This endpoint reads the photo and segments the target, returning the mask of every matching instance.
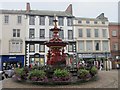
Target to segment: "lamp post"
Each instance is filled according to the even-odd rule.
[[[73,54],[74,52],[73,57],[74,55],[74,60],[76,63],[76,69],[77,67],[77,61],[76,56],[77,58],[76,47],[76,46],[77,45],[73,44]]]
[[[106,62],[106,71],[108,71],[108,70],[107,67],[108,69],[107,64],[107,60],[108,62],[107,57],[107,51],[105,51],[105,55],[106,59],[105,58]]]

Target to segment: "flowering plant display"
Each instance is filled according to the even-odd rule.
[[[46,76],[46,73],[42,70],[35,70],[37,69],[30,71],[28,77],[28,79],[32,81],[36,81],[47,82],[48,80]]]
[[[90,74],[93,76],[95,76],[98,72],[97,68],[94,66],[90,69]]]
[[[91,76],[88,70],[84,69],[80,69],[79,71],[78,69],[78,78],[82,80],[86,80],[90,78],[91,78]]]
[[[52,77],[53,81],[57,82],[68,81],[70,80],[70,74],[67,70],[63,69],[64,70],[58,69],[57,69],[54,71],[53,78]]]
[[[14,80],[22,81],[23,80],[27,80],[27,74],[24,69],[25,68],[16,68],[15,71],[15,75],[13,76],[14,78]]]

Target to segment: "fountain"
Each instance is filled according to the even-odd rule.
[[[65,61],[66,55],[64,52],[65,51],[64,48],[68,43],[61,40],[63,39],[60,39],[58,33],[61,29],[60,30],[57,26],[57,21],[55,16],[55,20],[53,20],[54,22],[54,28],[50,29],[53,33],[53,37],[47,42],[45,42],[45,44],[48,48],[49,46],[49,49],[47,55],[47,65],[50,65],[54,67],[55,66],[65,66],[66,64],[66,59]]]

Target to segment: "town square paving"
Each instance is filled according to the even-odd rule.
[[[98,74],[98,78],[99,76],[98,80],[94,81],[92,81],[84,83],[77,85],[64,85],[50,86],[35,85],[34,84],[26,83],[25,82],[21,83],[14,82],[11,78],[3,80],[2,83],[2,88],[118,88],[118,80],[119,82],[118,77],[119,79],[118,75],[119,77],[118,70],[112,70],[108,71],[102,70],[104,71],[99,71]]]

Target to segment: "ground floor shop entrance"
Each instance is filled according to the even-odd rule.
[[[9,68],[15,67],[13,68],[19,67],[23,67],[24,65],[24,55],[2,55],[1,57],[1,61],[0,65],[1,67],[2,65],[1,70],[11,69]]]

